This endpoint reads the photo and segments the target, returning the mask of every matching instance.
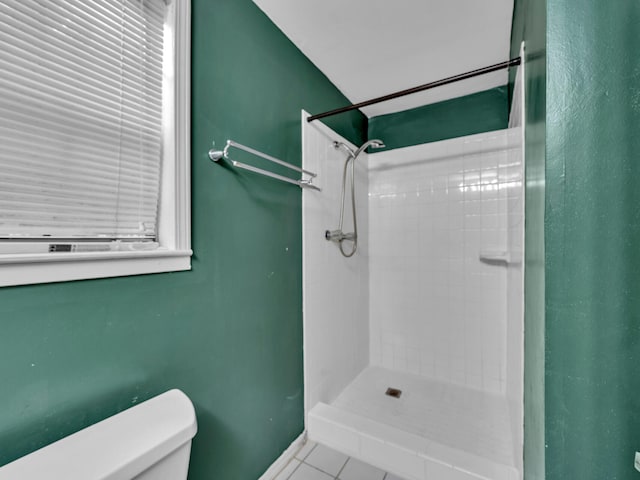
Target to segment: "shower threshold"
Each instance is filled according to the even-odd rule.
[[[307,426],[310,440],[322,443],[388,471],[412,480],[516,480],[520,478],[513,461],[515,449],[512,442],[506,399],[502,396],[377,367],[368,367],[330,404],[319,403],[309,412]],[[394,398],[384,394],[389,386],[402,390],[402,398]]]

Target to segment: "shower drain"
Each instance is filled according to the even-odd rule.
[[[399,389],[398,389],[390,387],[386,390],[385,394],[394,398],[400,398],[402,391]]]

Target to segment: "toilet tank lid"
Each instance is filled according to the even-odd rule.
[[[116,480],[132,478],[192,439],[197,430],[195,411],[189,398],[180,390],[174,389],[139,404],[36,451],[0,468],[0,480],[32,480],[46,478],[50,480]]]

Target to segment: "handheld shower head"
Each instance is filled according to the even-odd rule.
[[[369,147],[377,149],[380,148],[384,148],[385,146],[384,142],[382,140],[378,139],[373,139],[366,142],[361,146],[357,149],[357,150],[353,155],[354,159],[361,153]]]
[[[335,141],[333,143],[334,148],[338,149],[341,148],[347,152],[351,157],[355,159],[360,153],[370,147],[375,149],[384,148],[385,146],[384,141],[377,139],[373,139],[366,142],[355,151],[343,142]]]
[[[336,150],[341,148],[347,152],[348,156],[344,163],[342,186],[340,215],[339,228],[336,230],[327,230],[325,233],[325,239],[337,243],[341,254],[345,257],[350,257],[354,255],[357,249],[358,234],[357,231],[357,222],[355,196],[355,161],[360,154],[369,147],[374,148],[381,148],[385,147],[384,141],[377,139],[373,139],[366,142],[355,151],[349,146],[342,142],[334,141],[333,145]],[[351,166],[350,182],[352,215],[353,223],[353,232],[347,233],[343,233],[343,225],[345,205],[345,199],[347,179],[347,173],[349,165]],[[346,240],[353,242],[352,251],[346,252],[343,247],[343,242]]]

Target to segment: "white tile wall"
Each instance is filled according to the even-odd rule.
[[[513,181],[509,155],[508,131],[500,131],[373,154],[369,156],[370,282],[370,351],[372,364],[443,380],[487,391],[504,393],[506,386],[506,295],[507,273],[504,263],[489,264],[479,261],[480,252],[507,252],[508,200]]]
[[[346,141],[319,122],[309,123],[303,119],[303,167],[318,174],[315,184],[322,188],[322,192],[303,190],[303,298],[304,320],[305,400],[306,412],[318,402],[331,402],[369,362],[368,239],[368,183],[366,154],[359,155],[356,165],[356,181],[358,226],[360,234],[357,254],[350,258],[344,258],[334,243],[325,240],[324,231],[338,228],[342,174],[346,155],[344,151],[333,148],[333,141]],[[344,229],[351,232],[351,217],[349,207]]]
[[[523,214],[521,132],[518,128],[359,157],[357,179],[360,250],[353,259],[342,258],[335,245],[324,240],[324,230],[337,228],[344,153],[332,147],[333,140],[345,141],[319,123],[303,123],[303,167],[317,172],[321,192],[303,191],[303,297],[305,340],[305,408],[310,438],[381,468],[413,480],[516,480],[521,467],[522,407],[522,273],[521,265]],[[416,411],[406,411],[402,425],[380,423],[384,409],[367,417],[365,401],[350,411],[340,392],[369,364],[393,370],[425,381],[442,380],[454,390],[464,386],[461,398],[474,399],[472,389],[482,397],[450,417],[460,420],[437,432],[429,431],[429,410],[420,407],[445,397],[425,398]],[[479,261],[480,252],[504,253],[510,261],[490,264]],[[492,405],[490,414],[473,408]],[[486,429],[490,437],[468,434]],[[516,458],[515,469],[505,458]],[[421,392],[414,385],[407,391]]]

